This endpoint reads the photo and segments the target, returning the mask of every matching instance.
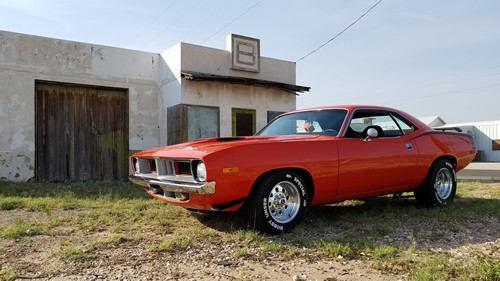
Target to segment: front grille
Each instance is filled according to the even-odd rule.
[[[182,175],[192,175],[191,164],[190,162],[175,162],[177,167],[176,173]]]
[[[162,181],[166,180],[180,182],[189,182],[193,183],[197,182],[193,176],[193,161],[199,161],[197,160],[174,159],[164,158],[145,158],[133,157],[132,162],[135,175],[139,175],[149,179],[154,179]]]

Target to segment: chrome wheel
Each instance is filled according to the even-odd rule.
[[[271,190],[268,197],[268,206],[269,213],[274,220],[279,223],[284,224],[289,222],[295,218],[299,212],[300,208],[300,200],[299,189],[294,183],[287,181],[281,181],[274,186]]]
[[[436,175],[435,180],[434,186],[436,194],[441,200],[445,200],[449,198],[452,192],[453,188],[453,177],[451,171],[448,169],[444,167],[440,169]]]

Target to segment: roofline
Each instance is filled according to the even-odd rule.
[[[214,74],[191,71],[181,70],[181,77],[188,80],[197,81],[211,81],[224,82],[236,84],[256,86],[269,87],[285,90],[292,93],[297,94],[297,92],[303,93],[309,91],[311,87],[297,85],[285,83],[266,80],[250,78],[218,75]]]

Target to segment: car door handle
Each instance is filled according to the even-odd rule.
[[[413,150],[413,145],[411,143],[407,143],[406,145],[406,149],[409,150]]]

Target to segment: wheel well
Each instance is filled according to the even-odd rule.
[[[429,175],[432,170],[433,166],[439,161],[443,159],[450,161],[454,167],[456,167],[457,161],[455,157],[451,155],[444,155],[437,157],[429,167],[429,168],[424,179],[422,181],[416,188],[417,188],[423,184]]]
[[[281,171],[291,171],[297,173],[305,182],[308,194],[308,198],[309,204],[311,202],[314,194],[314,190],[313,181],[311,175],[306,170],[298,168],[280,168],[282,169],[277,169],[268,171],[262,174],[257,178],[253,184],[248,196],[247,195],[247,199],[252,195],[255,190],[259,185],[265,177],[273,173]],[[248,201],[249,200],[245,200],[243,207],[244,209],[244,207]]]
[[[456,167],[457,163],[457,161],[455,157],[451,155],[443,155],[435,159],[430,167],[434,166],[437,162],[443,159],[445,159],[451,162],[454,167]],[[429,170],[430,172],[430,169]]]

